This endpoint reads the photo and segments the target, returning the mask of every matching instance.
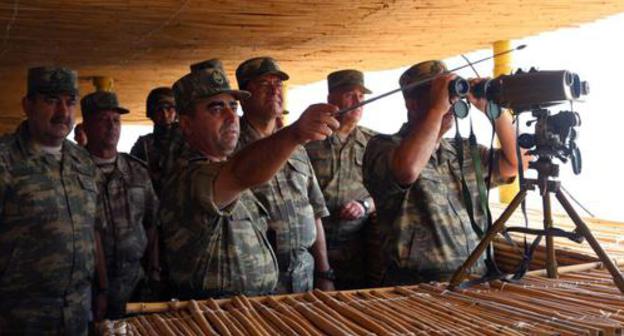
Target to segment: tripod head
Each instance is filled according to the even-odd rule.
[[[552,163],[552,159],[556,158],[565,164],[570,159],[571,160],[573,172],[578,175],[582,168],[581,153],[575,141],[578,133],[575,127],[580,126],[581,122],[579,113],[570,111],[562,111],[552,115],[549,110],[542,108],[535,108],[531,110],[532,114],[536,119],[527,122],[527,127],[535,123],[535,131],[533,134],[527,133],[521,134],[518,139],[519,146],[529,150],[528,154],[538,157],[538,160],[530,163],[529,168],[537,170],[540,175],[545,176],[557,177],[559,172],[557,164]]]

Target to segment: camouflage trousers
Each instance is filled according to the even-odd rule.
[[[144,273],[142,269],[141,264],[139,262],[131,264],[126,264],[116,271],[117,275],[113,275],[109,274],[109,279],[107,301],[107,309],[106,318],[111,319],[118,319],[122,317],[126,314],[126,305],[134,296],[137,290],[137,286],[144,277]]]
[[[309,291],[313,289],[314,271],[314,259],[310,252],[297,251],[289,258],[281,258],[278,254],[279,273],[278,284],[276,290],[276,294],[299,293]],[[291,259],[285,262],[284,259]]]
[[[90,289],[88,286],[69,293],[64,297],[48,298],[29,295],[29,293],[14,293],[8,294],[0,293],[0,335],[87,335],[91,304]]]

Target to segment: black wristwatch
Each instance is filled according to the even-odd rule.
[[[316,278],[323,279],[331,281],[335,281],[336,278],[334,270],[330,268],[326,271],[316,271],[314,274]]]
[[[365,214],[368,214],[371,207],[369,202],[365,200],[358,200],[357,202],[361,204],[363,207],[365,211]]]

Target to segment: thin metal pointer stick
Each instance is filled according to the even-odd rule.
[[[363,101],[354,105],[350,107],[344,108],[334,113],[334,116],[340,116],[351,111],[380,99],[404,90],[408,90],[412,88],[428,83],[440,75],[436,75],[407,85],[387,92]],[[449,70],[444,73],[449,73],[457,71],[463,69],[472,65],[480,63],[517,50],[522,50],[527,46],[524,44],[511,49],[506,50],[496,54],[486,57],[465,65]]]

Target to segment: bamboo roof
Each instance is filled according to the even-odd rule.
[[[426,1],[420,0],[308,0],[235,1],[221,0],[119,0],[49,1],[2,0],[0,6],[0,132],[11,131],[22,118],[20,99],[24,95],[26,69],[31,66],[54,64],[65,65],[76,69],[82,77],[81,88],[83,94],[94,90],[87,77],[96,75],[113,77],[120,101],[133,111],[123,119],[132,122],[145,122],[144,111],[145,97],[151,88],[172,83],[187,72],[189,64],[214,57],[221,57],[230,75],[241,61],[254,56],[272,55],[291,76],[290,84],[303,84],[324,78],[329,71],[352,66],[365,71],[395,68],[425,59],[446,57],[490,46],[493,41],[520,38],[563,27],[574,26],[624,11],[624,0],[495,0],[485,1],[451,0]]]

